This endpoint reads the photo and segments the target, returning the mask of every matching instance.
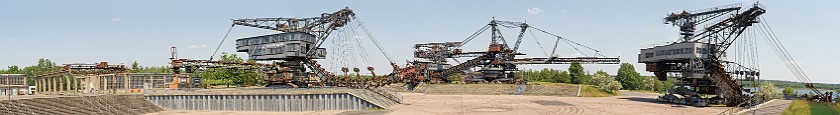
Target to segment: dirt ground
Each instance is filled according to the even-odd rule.
[[[598,97],[571,97],[537,96],[503,95],[429,95],[418,93],[403,93],[405,104],[394,106],[388,110],[393,110],[387,114],[401,115],[412,114],[416,115],[425,114],[470,114],[493,115],[507,115],[518,114],[522,115],[541,114],[572,115],[582,114],[585,115],[652,115],[660,114],[679,115],[704,115],[717,114],[728,109],[724,107],[695,107],[669,104],[656,102],[656,95],[646,95],[634,94],[630,96]]]
[[[659,114],[676,115],[711,115],[718,114],[726,110],[726,107],[697,107],[660,103],[655,101],[657,94],[650,94],[634,92],[622,92],[623,96],[603,97],[568,97],[546,96],[499,95],[429,95],[421,93],[405,93],[401,93],[404,97],[404,104],[393,106],[385,110],[338,111],[294,112],[240,112],[218,111],[166,111],[153,114],[164,115],[197,114],[204,115],[228,115],[241,114],[254,115],[273,114],[292,115],[315,114],[361,115],[376,115],[380,114],[399,115],[443,115],[460,114],[483,115],[582,115],[655,115]]]

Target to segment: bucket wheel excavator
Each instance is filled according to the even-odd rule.
[[[788,53],[783,48],[765,22],[759,17],[766,12],[763,5],[756,3],[748,7],[743,7],[739,4],[734,4],[693,11],[685,11],[668,14],[664,19],[666,24],[670,24],[679,27],[681,39],[669,44],[642,49],[639,55],[639,63],[646,63],[646,71],[652,72],[660,80],[665,80],[670,76],[675,77],[678,81],[675,88],[668,91],[666,95],[660,97],[658,100],[697,106],[706,106],[710,104],[723,104],[729,106],[747,106],[758,103],[749,103],[761,101],[759,97],[764,96],[762,89],[758,88],[760,72],[758,68],[758,57],[755,44],[756,36],[764,36],[773,49],[784,61],[792,61]],[[797,79],[807,79],[795,63],[786,63],[792,71],[797,74]],[[802,81],[815,92],[821,92],[808,81]],[[817,93],[819,97],[828,97],[823,94]],[[731,49],[735,49],[733,53],[726,52]]]
[[[348,29],[355,29],[361,26],[370,38],[369,33],[356,18],[354,11],[346,7],[344,9],[331,13],[324,13],[317,17],[299,18],[265,18],[243,19],[233,19],[231,29],[236,26],[243,26],[271,30],[278,33],[236,39],[236,51],[248,53],[248,59],[255,62],[229,62],[211,59],[207,60],[177,59],[174,46],[172,51],[171,63],[177,78],[181,71],[189,73],[215,68],[255,71],[265,75],[265,81],[273,85],[288,85],[294,87],[314,87],[331,86],[354,87],[376,87],[385,85],[397,80],[392,79],[386,76],[376,76],[373,67],[369,66],[365,69],[374,75],[370,78],[363,78],[360,73],[364,69],[342,67],[343,76],[338,76],[326,70],[316,59],[326,59],[328,51],[320,46],[329,38],[340,39],[355,43],[359,40],[354,30],[350,33],[344,31]],[[336,56],[335,58],[354,58],[348,57]],[[256,63],[256,61],[270,62],[272,63]],[[348,74],[352,70],[356,75]],[[339,34],[331,37],[335,33]],[[360,53],[368,53],[363,51]],[[378,43],[375,44],[380,47]]]
[[[604,56],[596,53],[600,52],[599,51],[535,27],[523,22],[502,21],[493,19],[481,29],[464,40],[460,42],[429,43],[415,44],[415,49],[414,56],[416,60],[408,62],[403,68],[399,68],[399,74],[405,82],[415,85],[420,82],[445,83],[453,81],[448,78],[450,75],[462,73],[467,75],[463,81],[469,83],[479,83],[483,82],[502,83],[525,83],[522,79],[514,76],[514,72],[518,70],[517,65],[532,64],[569,64],[573,63],[592,64],[617,64],[621,61],[617,58],[605,57],[557,57],[555,53],[558,43],[563,42],[583,47],[596,52],[595,56]],[[536,30],[556,38],[556,40],[550,56],[546,57],[532,58],[516,58],[517,55],[526,55],[518,51],[523,38],[530,29]],[[472,40],[490,28],[490,43],[485,51],[463,51],[460,47]],[[502,35],[501,28],[518,29],[518,35],[514,44],[508,44]],[[458,63],[457,58],[465,58],[473,58],[455,65],[448,63],[450,59]],[[579,51],[576,46],[571,46]],[[477,71],[470,70],[477,69]]]

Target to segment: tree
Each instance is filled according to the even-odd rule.
[[[788,87],[790,86],[785,86],[783,90],[783,94],[786,95],[796,95],[793,93],[795,93],[793,89],[794,88]]]
[[[559,71],[558,79],[559,80],[555,82],[558,83],[572,83],[571,79],[572,79],[570,74],[568,73],[570,72],[565,71],[561,71],[557,70]]]
[[[660,82],[655,77],[647,76],[638,76],[638,80],[639,78],[640,80],[638,91],[639,90],[656,91],[657,87],[656,84]]]
[[[257,73],[253,70],[225,69],[227,68],[216,68],[214,69],[210,69],[200,74],[195,74],[201,77],[206,81],[206,85],[226,85],[251,86],[265,83],[261,78],[262,75]],[[233,62],[239,63],[247,61],[234,54],[223,52],[221,56],[221,60],[219,61],[226,62]],[[256,62],[252,60],[248,60],[248,62]]]
[[[774,86],[772,82],[767,81],[763,81],[759,86],[760,90],[764,93],[764,96],[768,99],[778,99],[782,97],[782,93],[778,91],[776,87]]]
[[[573,62],[568,69],[570,77],[571,77],[571,83],[576,84],[582,84],[583,82],[584,77],[585,73],[584,74],[584,69],[581,64],[577,62]]]
[[[34,84],[34,77],[38,75],[47,73],[57,71],[61,69],[61,67],[50,60],[45,58],[40,58],[37,63],[36,65],[30,66],[25,67],[17,73],[24,74],[26,74],[29,79],[27,80],[28,84]]]
[[[20,74],[21,72],[20,68],[18,66],[15,65],[9,66],[7,70],[6,71],[5,69],[3,73],[10,74]]]
[[[620,67],[616,76],[616,80],[619,81],[624,89],[637,90],[642,88],[642,81],[643,81],[640,74],[639,73],[635,71],[635,69],[632,64],[626,63],[621,63]]]
[[[614,77],[610,76],[608,73],[598,70],[593,76],[592,74],[591,83],[594,85],[610,91],[618,90],[622,88],[621,84],[617,81],[616,81]]]
[[[663,81],[658,80],[654,77],[656,76],[646,76],[644,77],[651,78],[654,83],[653,84],[653,91],[658,92],[665,91],[662,89],[666,89]]]
[[[565,71],[546,68],[543,69],[538,71],[534,70],[527,70],[514,72],[516,76],[521,77],[529,81],[538,82],[542,82],[563,83],[570,83],[570,80],[569,73]]]
[[[139,63],[136,61],[134,61],[131,66],[130,72],[135,73],[139,72],[142,67],[140,67]]]

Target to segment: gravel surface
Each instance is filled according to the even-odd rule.
[[[430,95],[418,93],[403,93],[404,99],[404,104],[393,106],[388,114],[399,115],[415,115],[420,114],[424,115],[429,114],[439,115],[458,114],[502,115],[520,115],[543,114],[570,115],[582,114],[587,115],[655,115],[659,114],[666,115],[704,115],[717,114],[726,110],[726,107],[700,107],[684,106],[655,102],[656,96],[625,96],[603,97],[573,97],[539,96],[505,95]]]

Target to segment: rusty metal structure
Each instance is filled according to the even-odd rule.
[[[762,25],[760,16],[766,12],[763,5],[756,3],[748,7],[743,7],[739,4],[734,4],[693,11],[685,11],[668,14],[664,19],[666,24],[670,24],[679,27],[681,39],[670,44],[641,49],[638,62],[646,64],[646,71],[653,72],[659,80],[666,80],[670,75],[677,79],[677,87],[671,90],[665,95],[658,100],[698,106],[706,106],[710,104],[724,104],[728,106],[752,106],[752,102],[763,101],[754,97],[764,96],[762,89],[749,89],[753,87],[758,87],[760,76],[757,60],[757,54],[755,44],[756,35],[764,35],[765,39],[777,41],[773,35],[766,24]],[[772,46],[779,56],[790,57],[786,52],[779,52],[779,46]],[[736,49],[732,54],[727,52],[731,49]],[[804,75],[796,78],[808,79]],[[810,87],[815,92],[819,92],[816,88]],[[793,71],[799,68],[789,68]],[[807,80],[806,87],[811,82]],[[816,93],[821,97],[826,97],[821,94]],[[785,60],[793,60],[787,57]]]
[[[354,28],[345,26],[356,19],[355,14],[350,8],[345,8],[332,13],[324,13],[317,17],[301,18],[271,18],[233,19],[233,26],[244,26],[272,30],[280,33],[241,38],[236,40],[236,51],[248,53],[248,60],[271,62],[269,63],[243,62],[229,62],[214,60],[206,60],[178,59],[175,47],[172,48],[171,64],[175,73],[180,75],[181,71],[191,73],[216,68],[247,70],[251,70],[265,75],[265,80],[272,84],[280,84],[295,87],[316,87],[331,86],[354,87],[379,87],[397,81],[387,76],[377,76],[373,67],[364,68],[373,76],[368,78],[362,76],[358,67],[352,68],[355,75],[348,74],[352,69],[344,66],[341,71],[344,75],[337,75],[322,67],[316,59],[327,59],[327,50],[321,46],[334,31],[340,31],[344,28]],[[190,84],[189,81],[181,80],[180,84]],[[379,43],[374,42],[379,47]]]
[[[706,106],[710,104],[723,104],[731,106],[741,105],[751,101],[754,92],[745,88],[738,82],[743,81],[755,82],[761,73],[754,67],[738,67],[738,63],[726,61],[727,57],[727,50],[742,34],[747,28],[759,22],[758,17],[766,11],[757,4],[749,7],[744,11],[739,11],[743,8],[738,4],[727,5],[695,11],[686,11],[670,14],[664,18],[665,23],[680,27],[682,38],[677,42],[667,45],[654,47],[640,50],[643,54],[639,54],[639,63],[646,63],[646,71],[653,72],[661,80],[666,80],[667,74],[671,72],[678,74],[677,78],[679,87],[671,90],[659,100],[675,102],[697,106]],[[704,28],[698,31],[695,26],[706,24]]]
[[[603,57],[556,57],[556,52],[557,44],[562,41],[570,44],[574,44],[595,51],[597,56],[604,56],[596,53],[599,51],[532,26],[522,22],[502,21],[493,19],[484,27],[461,42],[425,43],[413,45],[415,49],[414,56],[416,59],[398,70],[398,74],[403,80],[412,84],[416,84],[420,82],[429,82],[433,83],[452,82],[447,77],[454,74],[463,73],[469,75],[463,82],[474,83],[483,82],[506,83],[522,83],[524,80],[515,77],[513,72],[518,71],[517,65],[530,64],[569,64],[573,63],[590,64],[617,64],[621,61],[617,58]],[[556,37],[556,41],[549,57],[535,58],[514,58],[518,55],[526,55],[518,51],[525,33],[531,29]],[[488,29],[491,29],[491,34],[490,43],[487,50],[483,51],[463,51],[460,47],[472,40]],[[508,44],[502,35],[501,28],[514,28],[519,30],[519,33],[514,44]],[[448,63],[448,58],[458,62],[457,58],[462,58],[464,57],[473,58],[455,65]],[[476,68],[480,68],[476,71],[468,71]]]

